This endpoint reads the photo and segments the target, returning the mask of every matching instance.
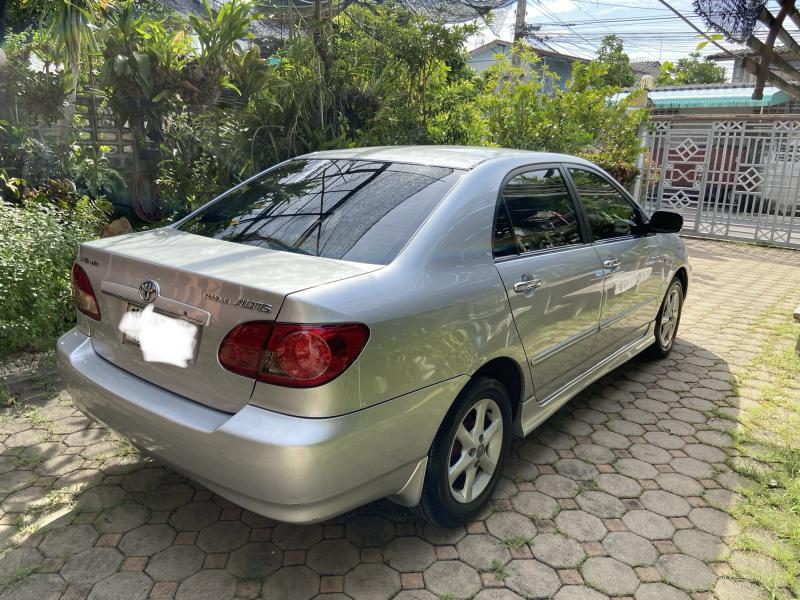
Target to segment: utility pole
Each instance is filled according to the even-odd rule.
[[[516,44],[524,38],[526,12],[527,0],[517,0],[516,17],[515,21],[514,38],[515,46],[512,51],[512,64],[515,66],[519,66],[520,62],[520,56]]]

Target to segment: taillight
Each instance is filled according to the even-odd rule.
[[[264,382],[291,387],[315,387],[331,381],[347,369],[356,359],[369,339],[369,329],[362,324],[306,325],[302,324],[259,322],[252,322],[239,325],[229,332],[221,344],[218,354],[220,364],[229,371]]]
[[[99,321],[101,317],[98,301],[93,289],[89,278],[85,270],[76,263],[74,263],[71,272],[73,295],[76,309],[85,315],[95,320]]]

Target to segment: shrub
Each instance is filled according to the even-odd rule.
[[[4,298],[0,306],[0,355],[20,350],[42,349],[52,344],[54,338],[73,323],[75,316],[71,298],[70,269],[80,243],[96,236],[107,214],[105,206],[78,194],[66,184],[54,182],[44,189],[26,191],[22,205],[0,202],[0,297]],[[59,198],[46,196],[61,193]]]

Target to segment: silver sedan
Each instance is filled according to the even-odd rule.
[[[658,211],[648,218],[618,183],[593,164],[572,156],[499,149],[451,147],[389,147],[319,152],[286,161],[242,183],[170,227],[83,243],[72,274],[79,323],[58,342],[58,358],[77,405],[88,415],[127,436],[135,445],[241,506],[282,521],[317,522],[385,496],[446,527],[477,516],[493,493],[514,436],[526,436],[580,390],[643,351],[665,357],[675,340],[690,273],[677,214]]]

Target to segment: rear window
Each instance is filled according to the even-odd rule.
[[[389,264],[464,172],[450,168],[357,160],[297,159],[275,169],[212,202],[178,226],[179,230],[238,243],[330,258],[377,264]]]

